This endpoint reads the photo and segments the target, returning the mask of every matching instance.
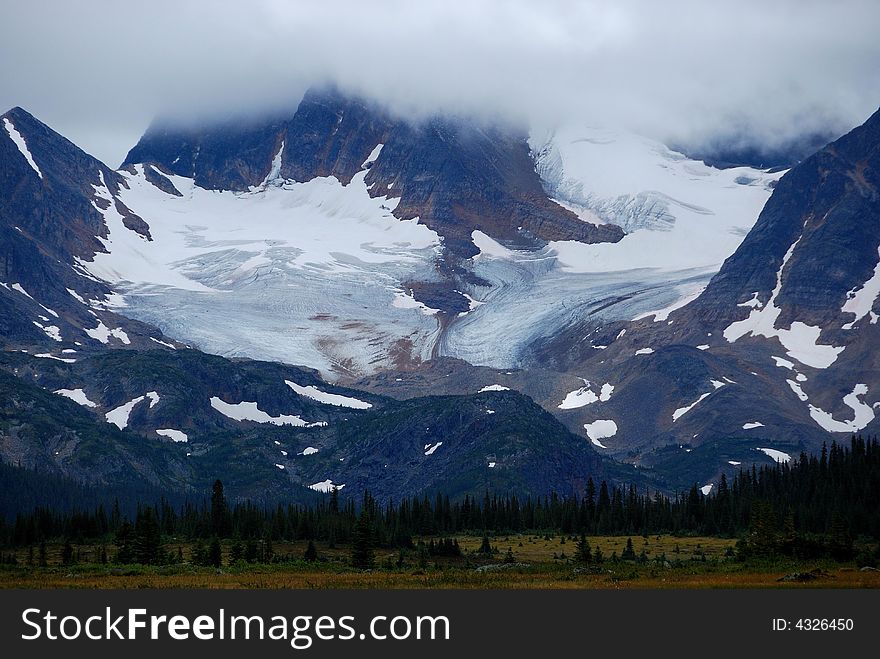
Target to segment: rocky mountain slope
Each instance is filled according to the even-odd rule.
[[[103,215],[112,211],[131,234],[144,244],[152,240],[146,223],[118,198],[126,184],[123,178],[18,107],[0,117],[0,289],[0,343],[11,345],[43,345],[42,353],[63,354],[111,345],[123,347],[156,345],[149,339],[167,341],[159,331],[112,312],[122,301],[107,283],[94,278],[82,264],[105,250],[109,232]]]
[[[551,491],[571,494],[582,490],[588,478],[641,480],[636,470],[621,471],[528,398],[516,392],[491,390],[467,396],[425,397],[404,402],[329,386],[309,371],[272,363],[228,360],[190,349],[149,351],[109,350],[66,363],[9,351],[0,355],[0,455],[7,462],[54,471],[100,484],[143,482],[177,492],[204,489],[216,478],[222,478],[232,494],[262,500],[302,500],[335,487],[359,497],[365,489],[382,498],[397,498],[441,491],[454,495],[506,492],[541,496]]]
[[[880,213],[878,209],[879,115],[783,174],[743,168],[715,169],[638,136],[586,127],[566,127],[544,134],[441,116],[413,125],[356,98],[327,90],[310,92],[291,116],[190,130],[154,124],[115,172],[17,107],[3,116],[0,144],[0,334],[4,397],[0,447],[2,458],[106,483],[130,477],[179,491],[221,476],[240,495],[303,498],[336,486],[395,498],[437,489],[456,495],[487,490],[536,494],[579,491],[587,477],[638,481],[671,490],[699,482],[708,492],[722,473],[816,449],[831,438],[877,430],[880,267]]]
[[[782,177],[753,228],[700,295],[677,310],[667,310],[612,329],[617,332],[605,351],[569,341],[567,352],[548,350],[558,356],[557,366],[615,386],[611,399],[559,413],[573,429],[602,417],[616,422],[616,435],[602,440],[611,454],[639,464],[667,469],[673,460],[711,484],[721,472],[733,470],[760,451],[782,460],[803,450],[814,451],[832,438],[845,439],[850,433],[873,433],[880,429],[880,372],[876,349],[880,336],[880,147],[880,113],[802,162]]]

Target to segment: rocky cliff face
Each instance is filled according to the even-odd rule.
[[[197,131],[176,130],[156,124],[128,154],[123,167],[150,162],[171,173],[193,178],[198,186],[212,189],[247,190],[275,177],[303,182],[319,177],[333,176],[346,185],[363,167],[370,167],[365,180],[372,195],[401,199],[394,212],[399,219],[417,218],[444,238],[448,254],[464,259],[478,252],[471,239],[473,230],[481,230],[496,239],[529,249],[549,240],[573,240],[590,243],[619,241],[624,233],[618,226],[589,224],[549,199],[543,189],[529,151],[526,132],[513,128],[481,127],[467,121],[441,116],[412,125],[367,102],[330,90],[312,90],[307,94],[292,117],[270,120],[257,124],[238,124]]]
[[[776,326],[786,327],[797,321],[823,328],[823,339],[843,338],[841,326],[855,320],[843,307],[872,277],[877,263],[880,238],[880,115],[879,111],[859,127],[806,159],[781,179],[753,229],[712,280],[704,294],[690,306],[689,313],[708,326],[724,329],[732,322],[745,319],[752,309],[764,309],[779,284],[773,304],[781,310]]]
[[[58,353],[102,345],[112,340],[122,346],[144,343],[151,332],[154,337],[161,337],[160,333],[133,321],[118,317],[109,310],[112,292],[109,286],[89,275],[81,264],[104,250],[108,231],[103,214],[112,208],[126,228],[145,241],[151,240],[148,224],[118,200],[119,191],[125,183],[122,177],[20,108],[15,108],[0,117],[0,310],[0,342],[21,346],[40,345]]]

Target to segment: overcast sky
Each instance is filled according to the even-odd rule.
[[[373,97],[408,115],[445,111],[524,118],[541,125],[565,121],[618,124],[691,148],[721,139],[770,146],[811,131],[843,133],[880,107],[880,3],[875,0],[802,0],[546,2],[422,0],[377,2],[249,0],[236,3],[151,0],[147,2],[3,0],[0,47],[0,112],[19,104],[110,165],[116,167],[155,115],[255,111],[296,104],[309,84],[329,79]]]

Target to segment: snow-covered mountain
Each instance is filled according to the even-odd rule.
[[[877,428],[879,309],[878,117],[784,173],[742,167],[719,170],[629,132],[584,126],[531,131],[440,116],[413,125],[359,99],[325,89],[309,93],[290,116],[195,129],[153,125],[114,172],[19,108],[3,115],[0,143],[0,337],[5,351],[2,368],[32,386],[48,388],[125,431],[211,453],[230,432],[244,453],[284,482],[347,482],[366,487],[381,474],[383,494],[413,493],[417,481],[443,483],[458,469],[483,479],[486,455],[495,455],[506,488],[575,487],[584,473],[603,471],[597,453],[653,470],[658,482],[672,487],[815,447],[840,434]],[[321,451],[309,466],[277,457],[265,425],[296,426]],[[365,403],[361,409],[329,415],[307,392]],[[397,450],[425,439],[417,479],[407,475],[411,457]],[[180,482],[206,475],[175,454],[171,471]],[[553,457],[554,446],[536,447],[531,428],[555,438],[570,464]],[[321,374],[269,364],[227,361],[204,353],[307,367]],[[362,413],[362,443],[344,425]],[[432,418],[423,431],[404,420],[408,413]],[[31,454],[18,438],[13,444],[21,455],[53,456],[50,449]],[[135,363],[151,377],[132,381]],[[376,397],[340,389],[340,384],[370,391]],[[199,391],[199,400],[186,407],[186,392]],[[556,418],[526,403],[527,395]]]
[[[877,360],[880,322],[880,112],[863,124],[794,167],[780,179],[751,231],[699,296],[674,311],[653,314],[622,327],[601,356],[583,350],[570,353],[563,367],[593,381],[613,384],[614,396],[560,414],[573,428],[594,423],[597,418],[615,422],[615,437],[601,440],[609,453],[636,463],[665,470],[673,468],[709,481],[736,468],[760,452],[784,459],[801,451],[815,451],[825,442],[880,430],[880,364]]]
[[[414,368],[437,355],[500,368],[525,367],[535,359],[534,344],[588,318],[621,321],[670,305],[705,284],[750,228],[778,176],[748,169],[715,170],[634,135],[570,128],[528,143],[512,129],[488,129],[442,118],[416,127],[389,118],[383,111],[338,93],[309,93],[292,118],[239,129],[240,135],[219,130],[194,134],[153,127],[129,155],[119,175],[126,183],[117,198],[150,224],[150,242],[128,229],[113,205],[103,211],[109,235],[87,270],[125,295],[128,316],[159,326],[165,333],[214,353],[305,364],[336,380],[358,378],[384,370]]]

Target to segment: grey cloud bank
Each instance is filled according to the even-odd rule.
[[[416,117],[443,111],[505,117],[544,125],[567,121],[620,125],[696,150],[714,143],[770,147],[813,133],[838,134],[863,121],[880,103],[880,3],[868,0],[751,2],[485,2],[285,2],[281,1],[120,3],[101,0],[85,3],[5,1],[0,36],[0,108],[21,105],[106,162],[115,166],[157,114],[183,119],[294,107],[308,85],[329,81],[382,102],[403,115]]]

